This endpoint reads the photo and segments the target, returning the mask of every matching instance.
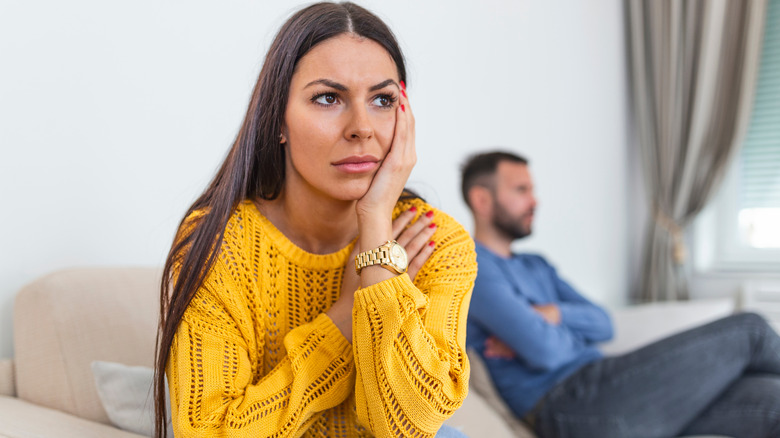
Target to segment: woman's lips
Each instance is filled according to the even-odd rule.
[[[370,172],[376,169],[379,165],[379,161],[376,157],[368,156],[361,157],[355,156],[357,157],[349,157],[331,164],[340,171],[347,173],[361,173]]]

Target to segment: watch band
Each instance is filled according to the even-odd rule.
[[[389,249],[387,245],[391,241],[389,241],[374,249],[363,252],[357,255],[356,260],[356,268],[358,275],[363,268],[379,264],[390,264]]]
[[[395,266],[391,258],[390,253],[392,246],[398,245],[396,241],[390,240],[374,249],[362,252],[357,255],[355,259],[355,267],[358,274],[366,267],[375,265],[379,265],[392,271],[399,274],[405,272],[405,269],[402,270]]]

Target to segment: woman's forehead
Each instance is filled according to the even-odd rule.
[[[365,84],[373,85],[389,79],[399,80],[396,64],[385,48],[375,41],[352,34],[341,34],[318,44],[299,60],[296,70],[292,78],[293,86],[304,87],[312,81],[320,79],[327,79],[341,83],[354,85]]]

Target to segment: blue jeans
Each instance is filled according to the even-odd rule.
[[[760,316],[748,313],[731,316],[665,339],[626,355],[604,359],[588,364],[554,387],[533,410],[534,427],[541,437],[634,438],[674,437],[680,435],[717,434],[740,438],[759,438],[780,437],[780,338]]]
[[[442,425],[442,426],[437,433],[434,438],[468,438],[466,435],[455,429],[446,425]]]

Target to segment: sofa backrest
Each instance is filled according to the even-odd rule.
[[[90,364],[96,360],[115,362],[130,365],[153,366],[158,309],[160,269],[152,268],[84,268],[59,271],[45,276],[24,287],[17,295],[14,308],[14,343],[17,396],[32,403],[63,411],[89,420],[110,424],[98,396]]]

